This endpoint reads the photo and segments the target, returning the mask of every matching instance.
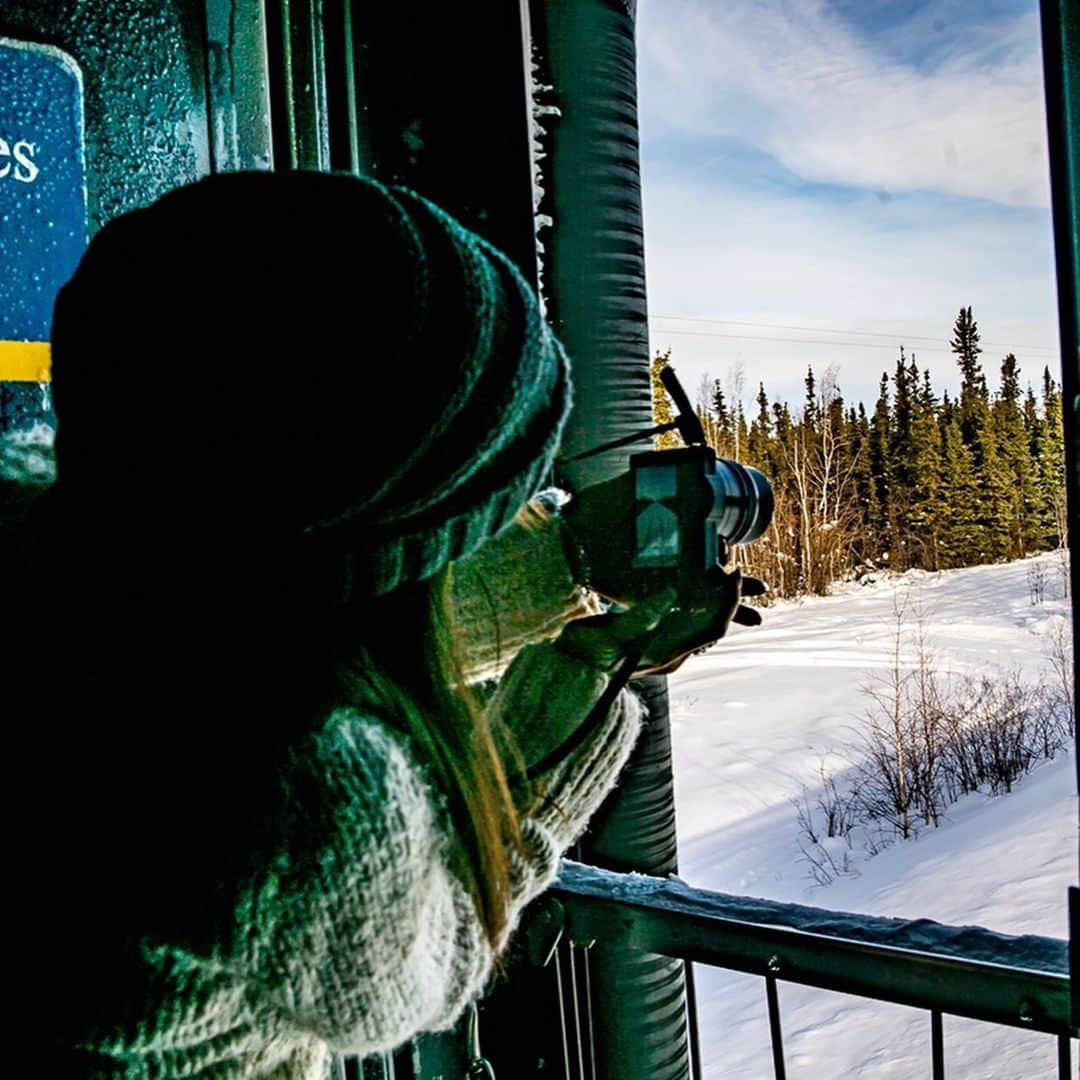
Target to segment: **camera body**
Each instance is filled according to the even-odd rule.
[[[774,502],[770,484],[760,470],[720,457],[706,444],[682,448],[639,453],[630,458],[634,503],[633,575],[647,591],[671,584],[678,591],[699,584],[707,571],[728,561],[727,544],[748,543],[764,533],[771,521]]]
[[[709,581],[709,572],[729,561],[728,545],[748,543],[762,535],[771,523],[775,500],[769,481],[758,469],[719,457],[707,443],[701,422],[670,365],[661,371],[660,380],[677,409],[676,419],[589,449],[567,460],[568,464],[663,432],[678,431],[685,447],[637,453],[630,456],[630,470],[604,485],[615,490],[599,512],[616,533],[592,538],[597,547],[604,547],[606,586],[611,596],[644,597],[671,586],[681,598],[695,596]],[[579,580],[588,580],[587,570]]]

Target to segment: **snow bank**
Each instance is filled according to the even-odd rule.
[[[763,627],[739,629],[703,656],[692,659],[670,682],[680,847],[680,876],[696,887],[875,915],[980,925],[1006,933],[1066,937],[1066,889],[1076,879],[1077,815],[1074,760],[1070,755],[1036,768],[1008,797],[969,796],[949,808],[945,823],[857,865],[858,875],[815,886],[800,855],[792,797],[820,785],[819,768],[841,768],[853,750],[860,715],[866,704],[859,688],[890,666],[896,590],[920,606],[926,635],[943,670],[970,671],[1016,667],[1033,683],[1046,667],[1047,641],[1055,622],[1070,617],[1055,554],[1035,559],[934,574],[915,573],[863,586],[848,585],[837,596],[775,605],[766,611]],[[780,987],[790,1075],[924,1078],[929,1072],[929,1016],[923,1012],[792,986]],[[763,982],[758,979],[699,967],[697,976],[704,1076],[757,1079],[771,1074]],[[946,1062],[951,1075],[1012,1078],[1054,1075],[1054,1040],[1049,1037],[946,1017]],[[1041,563],[1047,584],[1044,602],[1032,605],[1028,571]]]

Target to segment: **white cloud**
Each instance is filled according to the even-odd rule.
[[[855,347],[851,335],[652,321],[652,346],[672,348],[682,380],[693,391],[705,372],[720,378],[735,361],[744,363],[748,393],[763,379],[772,394],[800,401],[807,363],[820,373],[835,363],[847,399],[872,401],[882,369],[893,369],[901,342],[932,368],[937,388],[956,385],[947,341],[958,307],[972,304],[987,346],[983,360],[992,382],[1005,347],[1015,347],[1026,377],[1036,381],[1046,361],[1059,370],[1038,29],[1035,11],[1006,20],[969,0],[937,0],[885,33],[866,39],[824,4],[808,0],[642,0],[638,23],[644,212],[650,313],[893,334]],[[774,157],[799,177],[848,188],[847,192],[785,184],[739,152],[732,139]],[[690,337],[689,328],[732,336]],[[806,344],[810,337],[845,343],[834,345]]]
[[[980,30],[976,4],[965,28],[946,27],[958,40],[923,71],[891,57],[817,0],[655,0],[640,4],[638,43],[644,138],[653,130],[736,138],[769,153],[795,174],[806,179],[892,192],[926,189],[1015,205],[1049,205],[1044,110],[1037,14],[1032,11]],[[943,32],[933,20],[922,18],[918,32]]]
[[[872,400],[881,371],[895,366],[897,345],[906,344],[933,370],[937,387],[952,385],[954,363],[946,344],[959,306],[971,304],[988,347],[983,358],[992,382],[1005,346],[1029,344],[1056,348],[1055,298],[1049,219],[1030,211],[988,212],[963,219],[922,220],[904,198],[883,207],[871,199],[865,207],[819,205],[755,191],[711,188],[654,166],[646,175],[643,190],[649,302],[653,348],[671,347],[684,383],[693,390],[704,372],[720,377],[737,358],[744,362],[750,394],[762,379],[773,393],[798,401],[807,363],[820,372],[832,362],[840,365],[840,383],[848,399]],[[699,326],[658,320],[659,314],[893,333],[864,347],[807,345],[803,339],[858,340],[847,336],[721,325]],[[1026,376],[1036,381],[1044,362],[1059,366],[1056,352],[1017,349]],[[742,337],[696,337],[686,330],[703,330]],[[791,338],[799,341],[749,341],[749,337]],[[937,337],[936,344],[915,339],[924,336]]]

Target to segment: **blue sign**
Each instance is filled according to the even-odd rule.
[[[0,275],[0,431],[52,419],[45,382],[48,376],[48,340],[54,299],[59,288],[71,275],[86,244],[86,195],[84,153],[82,79],[78,68],[69,57],[52,47],[0,38],[0,255],[3,271]]]

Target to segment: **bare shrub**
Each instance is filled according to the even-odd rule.
[[[807,865],[811,877],[818,885],[828,885],[839,877],[850,876],[853,872],[851,844],[843,842],[839,844],[823,841],[813,844],[799,843],[802,859]]]
[[[949,704],[947,687],[938,671],[936,658],[928,642],[925,618],[921,610],[917,610],[914,637],[915,652],[914,666],[909,679],[906,705],[908,716],[905,726],[912,745],[909,768],[914,801],[924,823],[936,827],[940,824],[943,801],[943,789],[947,793],[945,742],[947,738]]]
[[[981,783],[988,785],[991,795],[1011,791],[1016,780],[1029,771],[1037,758],[1033,738],[1032,712],[1036,699],[1017,670],[965,680],[971,696],[967,725],[973,737],[964,744],[975,751],[975,767]]]
[[[1045,563],[1040,559],[1030,560],[1027,570],[1027,582],[1032,605],[1042,604],[1046,596],[1047,584],[1047,569]]]
[[[801,850],[814,880],[821,885],[853,871],[851,851],[857,846],[872,856],[896,840],[916,836],[921,828],[940,825],[947,807],[969,792],[1007,793],[1033,767],[1071,745],[1076,733],[1072,639],[1068,621],[1055,617],[1046,638],[1047,669],[1035,684],[1019,668],[965,675],[941,673],[927,638],[925,616],[907,593],[894,599],[890,663],[861,689],[868,701],[857,738],[854,769],[840,776],[819,765],[821,785],[812,796],[804,787],[801,802],[796,801]]]
[[[804,784],[800,798],[791,800],[796,812],[800,852],[809,869],[810,875],[817,884],[826,885],[837,878],[852,873],[853,834],[861,822],[861,807],[859,802],[857,784],[840,784],[837,775],[827,772],[823,761],[819,766],[821,786],[814,795],[812,804],[810,793]]]
[[[826,837],[850,839],[853,830],[860,824],[861,818],[859,798],[860,794],[857,778],[850,781],[842,788],[838,783],[836,775],[826,772],[824,763],[820,763],[819,770],[822,786],[817,796],[816,804],[823,820]]]
[[[1060,585],[1062,598],[1069,599],[1071,591],[1070,587],[1071,577],[1070,552],[1068,547],[1062,546],[1057,550],[1056,555]]]
[[[948,801],[952,802],[964,795],[977,791],[985,774],[981,738],[975,727],[968,723],[968,717],[963,708],[963,698],[957,694],[944,717],[943,776]]]
[[[1058,741],[1057,748],[1067,747],[1074,741],[1076,732],[1073,636],[1067,618],[1054,619],[1047,641],[1046,650],[1049,671],[1044,686],[1044,698]]]
[[[908,594],[894,595],[890,667],[862,688],[870,703],[865,712],[861,736],[862,762],[858,770],[860,803],[867,818],[890,825],[905,840],[917,830],[917,818],[925,825],[938,825],[941,813],[942,771],[945,761],[942,744],[946,724],[943,691],[926,634],[924,613]]]

